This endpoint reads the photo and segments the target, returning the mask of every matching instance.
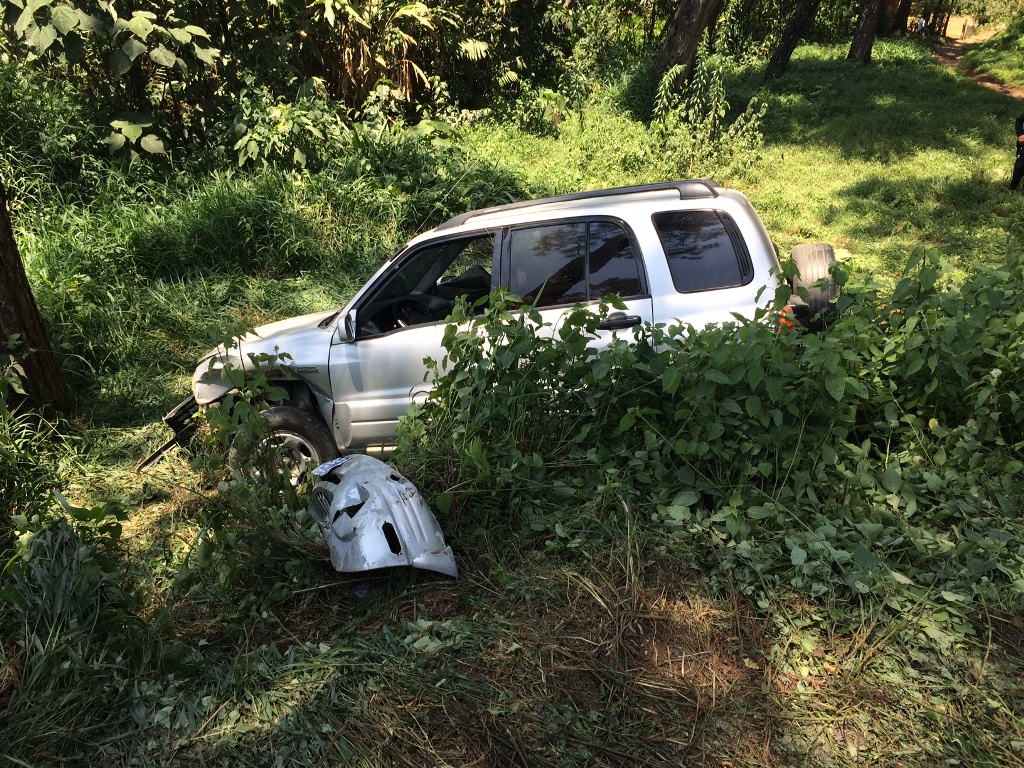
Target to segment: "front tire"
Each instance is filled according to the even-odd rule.
[[[830,272],[830,266],[836,260],[832,245],[821,243],[795,245],[791,251],[791,258],[799,270],[799,275],[793,278],[792,286],[795,291],[801,288],[806,289],[806,300],[809,310],[806,326],[808,330],[816,332],[824,329],[833,319],[836,311],[834,301],[838,293],[838,288]],[[814,285],[824,279],[828,282],[823,287]]]
[[[338,447],[324,424],[308,411],[294,406],[280,406],[265,410],[261,413],[268,423],[268,437],[257,446],[246,440],[236,439],[231,447],[228,458],[229,465],[236,470],[250,468],[248,473],[258,478],[261,473],[256,467],[249,467],[251,460],[269,449],[274,449],[282,462],[281,468],[285,476],[289,477],[292,485],[296,485],[310,471],[321,464],[341,456]]]

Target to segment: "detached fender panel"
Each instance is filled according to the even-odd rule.
[[[313,471],[322,478],[311,492],[308,511],[319,524],[336,570],[343,572],[358,572],[398,566],[407,566],[435,571],[456,578],[458,573],[453,553],[446,544],[438,522],[414,485],[390,466],[370,456],[353,454],[329,462]]]

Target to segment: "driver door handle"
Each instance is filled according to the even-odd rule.
[[[634,315],[627,315],[620,312],[616,312],[611,314],[604,320],[597,325],[598,330],[619,330],[633,327],[641,324],[642,320],[640,316]]]

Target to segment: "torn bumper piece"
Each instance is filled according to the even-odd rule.
[[[138,464],[135,469],[139,473],[154,464],[168,451],[175,446],[186,444],[196,431],[197,426],[194,418],[198,411],[198,406],[194,396],[189,396],[163,417],[163,421],[171,427],[175,435],[163,444],[149,456]]]
[[[458,573],[453,553],[446,544],[438,522],[414,485],[387,464],[370,456],[354,454],[325,463],[312,471],[319,478],[311,494],[308,511],[319,524],[329,549],[334,569],[343,572],[357,572],[397,566],[407,566],[435,571],[457,579]]]

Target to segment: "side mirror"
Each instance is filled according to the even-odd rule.
[[[354,342],[356,339],[356,332],[357,328],[356,319],[356,310],[352,308],[345,316],[342,328],[342,340],[346,342]]]

